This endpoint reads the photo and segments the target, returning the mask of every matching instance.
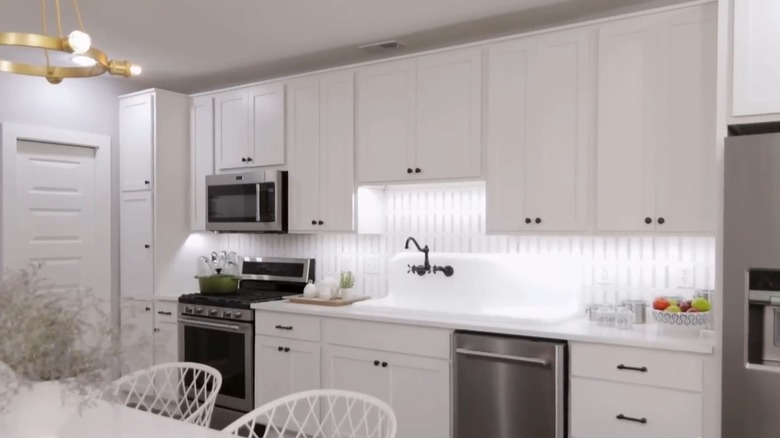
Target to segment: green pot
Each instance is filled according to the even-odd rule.
[[[220,274],[210,276],[196,277],[199,281],[200,293],[205,294],[229,294],[236,293],[238,288],[239,276]]]

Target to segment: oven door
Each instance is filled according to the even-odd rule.
[[[284,195],[281,172],[254,172],[238,174],[214,175],[206,177],[207,230],[216,231],[285,232],[283,207]]]
[[[222,386],[216,401],[217,406],[249,413],[254,407],[254,327],[252,323],[191,318],[182,316],[179,319],[179,361],[200,363],[213,367],[222,374]]]

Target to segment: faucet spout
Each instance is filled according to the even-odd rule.
[[[427,245],[425,247],[421,248],[417,241],[413,237],[409,237],[405,243],[405,249],[409,249],[410,242],[414,244],[417,250],[424,253],[424,265],[417,267],[416,272],[420,275],[425,275],[425,273],[429,273],[431,270],[431,266],[429,260],[429,249]]]
[[[418,251],[423,252],[425,251],[422,249],[414,237],[410,237],[406,240],[405,245],[405,249],[409,249],[409,246],[410,242],[413,243],[418,250]]]

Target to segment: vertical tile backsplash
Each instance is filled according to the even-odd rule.
[[[406,237],[414,236],[423,244],[428,244],[434,252],[441,252],[580,255],[583,259],[585,302],[613,302],[626,298],[650,298],[658,293],[686,294],[692,289],[714,289],[715,237],[659,236],[485,236],[485,190],[483,185],[471,186],[410,188],[388,188],[386,195],[386,232],[382,235],[332,234],[308,235],[272,235],[220,234],[220,246],[247,255],[287,257],[312,257],[317,259],[317,278],[337,275],[340,270],[351,270],[357,275],[357,287],[375,297],[386,295],[387,262],[395,253],[402,251]]]

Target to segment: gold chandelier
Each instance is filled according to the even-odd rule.
[[[127,77],[134,76],[141,74],[141,67],[126,61],[118,61],[109,59],[105,53],[91,46],[91,37],[85,31],[78,5],[76,0],[71,0],[79,28],[64,37],[62,29],[62,18],[60,0],[54,0],[56,11],[57,36],[48,35],[46,7],[49,0],[41,0],[41,14],[43,29],[43,34],[7,32],[0,32],[0,46],[10,46],[43,49],[45,56],[45,65],[39,65],[0,59],[0,72],[5,72],[26,75],[44,77],[52,84],[59,84],[65,78],[79,78],[99,76],[107,72],[112,75]],[[61,52],[72,55],[71,60],[76,66],[65,66],[51,65],[49,51]]]

